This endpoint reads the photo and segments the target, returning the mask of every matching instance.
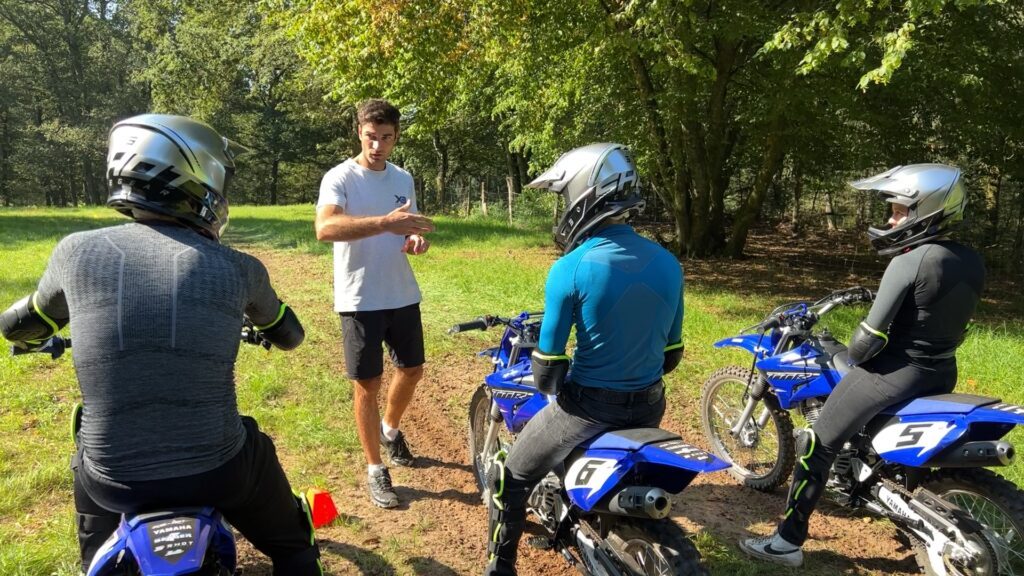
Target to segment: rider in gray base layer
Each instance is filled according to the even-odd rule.
[[[892,206],[888,228],[869,228],[868,235],[880,255],[895,255],[887,267],[868,317],[855,329],[849,344],[849,362],[856,367],[844,377],[828,398],[815,425],[797,440],[798,459],[783,520],[774,536],[741,540],[740,548],[751,556],[790,566],[799,566],[803,559],[801,548],[807,537],[809,519],[823,490],[838,449],[883,409],[909,398],[951,392],[957,379],[956,349],[962,342],[982,289],[985,273],[982,259],[974,250],[949,238],[950,229],[963,218],[966,196],[958,168],[936,164],[902,166],[851,184],[855,189],[876,192]]]
[[[272,557],[275,575],[321,575],[318,550],[303,502],[293,495],[269,437],[260,432],[254,420],[238,414],[233,375],[245,315],[275,346],[288,351],[301,343],[305,334],[295,314],[277,298],[265,267],[256,259],[218,242],[228,218],[226,191],[240,147],[201,123],[179,116],[142,115],[117,123],[111,131],[107,168],[110,206],[136,220],[132,223],[71,234],[58,243],[35,292],[0,314],[0,332],[17,347],[33,349],[69,322],[74,338],[73,356],[83,404],[76,426],[77,453],[71,461],[82,567],[86,571],[97,550],[117,528],[120,514],[196,505],[213,506],[258,549]]]

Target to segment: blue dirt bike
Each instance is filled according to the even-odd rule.
[[[1015,448],[1001,438],[1024,420],[1024,407],[1003,403],[999,399],[965,394],[944,394],[913,399],[885,409],[843,448],[832,470],[827,489],[828,497],[839,506],[865,509],[891,520],[903,539],[909,542],[923,571],[930,575],[1024,575],[1024,494],[1015,485],[985,468],[1011,464]],[[825,329],[814,331],[820,319],[838,306],[871,302],[874,296],[867,289],[857,287],[834,292],[815,302],[795,302],[778,307],[760,323],[714,345],[719,348],[738,348],[754,355],[752,367],[731,366],[718,370],[704,384],[701,401],[701,423],[716,455],[731,462],[730,473],[744,485],[768,492],[788,481],[796,458],[792,412],[804,419],[808,428],[814,424],[826,399],[849,368],[846,348]]]
[[[563,463],[538,483],[527,503],[549,535],[543,547],[554,548],[585,575],[602,576],[705,575],[698,552],[679,526],[669,518],[673,494],[679,494],[697,474],[725,469],[729,465],[701,449],[683,442],[679,435],[657,428],[637,428],[604,433],[580,445]],[[530,355],[538,340],[541,313],[525,312],[513,318],[489,316],[454,326],[449,333],[505,326],[499,346],[480,352],[491,359],[495,368],[473,394],[469,408],[469,458],[485,504],[488,500],[486,475],[493,456],[501,450],[508,450],[526,423],[555,398],[540,392],[533,383]]]
[[[123,515],[116,531],[98,550],[85,576],[229,576],[236,572],[236,543],[232,530],[218,511],[212,507],[197,507],[179,508],[133,515]],[[53,359],[59,358],[71,344],[71,339],[54,336],[40,346],[30,350],[12,347],[12,356],[33,352],[50,354]],[[240,334],[244,342],[270,349],[270,343],[247,322]],[[81,420],[81,404],[75,409],[73,429],[77,432]]]

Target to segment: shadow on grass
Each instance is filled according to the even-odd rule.
[[[394,566],[380,554],[346,543],[320,538],[318,540],[322,556],[340,556],[359,568],[359,574],[370,576],[393,576],[398,573]]]
[[[408,559],[406,563],[412,568],[414,574],[418,576],[458,576],[458,572],[434,559],[425,557],[413,557]]]
[[[416,488],[412,488],[401,486],[395,486],[395,490],[399,497],[401,504],[394,510],[408,510],[411,502],[428,499],[457,502],[463,504],[474,506],[480,504],[480,495],[476,492],[464,492],[452,489],[448,489],[436,492]]]

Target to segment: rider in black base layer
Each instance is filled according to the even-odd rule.
[[[189,506],[213,506],[257,548],[272,558],[275,575],[321,575],[318,549],[303,501],[293,495],[270,438],[259,430],[254,420],[238,414],[233,375],[245,315],[278,348],[289,350],[301,344],[305,334],[295,314],[277,298],[263,264],[218,242],[228,219],[226,191],[240,147],[201,123],[179,116],[142,115],[116,123],[110,134],[107,168],[109,206],[134,219],[134,223],[71,234],[56,246],[36,291],[0,314],[0,332],[17,347],[32,349],[69,323],[74,337],[73,357],[83,401],[76,428],[77,452],[72,460],[77,523],[83,571],[119,523],[119,514]]]
[[[642,206],[635,167],[627,149],[619,144],[594,144],[568,151],[549,170],[530,183],[531,187],[547,189],[563,194],[567,207],[555,231],[555,241],[566,253],[552,267],[545,286],[545,312],[537,348],[532,353],[532,370],[537,388],[548,394],[558,393],[557,401],[545,407],[523,428],[507,456],[499,452],[492,469],[488,561],[484,576],[514,576],[518,545],[525,522],[527,498],[535,485],[579,444],[603,432],[617,428],[658,427],[665,410],[663,375],[676,367],[682,357],[682,271],[677,259],[664,248],[642,237],[623,221]],[[577,329],[572,381],[564,381],[570,363],[565,348],[572,326]]]
[[[797,461],[783,521],[773,536],[742,540],[739,547],[751,556],[790,566],[802,565],[801,547],[807,538],[809,518],[824,488],[837,453],[849,439],[883,409],[910,398],[952,392],[957,380],[956,349],[962,342],[982,289],[985,273],[982,259],[974,250],[949,238],[950,229],[962,219],[967,199],[959,169],[934,163],[899,167],[851,184],[855,189],[876,192],[892,206],[887,228],[869,228],[868,235],[880,255],[895,255],[887,267],[868,317],[855,329],[849,344],[849,362],[856,367],[841,380],[825,403],[817,422],[797,439]]]

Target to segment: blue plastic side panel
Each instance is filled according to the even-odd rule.
[[[681,440],[670,440],[662,442],[645,445],[636,450],[628,449],[586,448],[584,454],[569,464],[565,477],[565,485],[571,502],[584,511],[589,511],[603,498],[624,488],[622,481],[635,467],[641,472],[646,485],[661,488],[672,494],[681,492],[698,473],[718,471],[727,468],[729,464],[702,450],[687,444]],[[618,444],[628,445],[629,441],[611,432],[593,439],[588,445],[611,446]]]
[[[531,419],[550,402],[550,397],[540,393],[534,386],[522,383],[525,381],[532,382],[532,373],[529,360],[526,359],[510,367],[493,372],[485,378],[486,385],[491,388],[492,397],[496,402],[503,417],[506,427],[514,433],[520,432],[527,422]]]
[[[789,409],[795,404],[806,399],[827,396],[838,382],[839,376],[828,369],[823,370],[822,359],[819,352],[807,343],[803,343],[795,349],[757,361],[756,367],[765,373],[772,391],[777,397],[782,408]]]
[[[1006,403],[999,403],[979,408],[970,413],[967,418],[969,422],[988,422],[1020,425],[1024,425],[1024,407]]]
[[[101,547],[96,553],[88,569],[87,576],[105,576],[115,574],[115,567],[119,557],[127,551],[127,541],[128,527],[123,517],[115,533]],[[126,560],[130,561],[131,552],[127,552]]]
[[[915,467],[926,466],[929,459],[961,438],[968,430],[967,416],[961,414],[944,413],[946,414],[927,414],[909,415],[895,418],[881,429],[872,439],[872,445],[882,458],[887,461]]]

